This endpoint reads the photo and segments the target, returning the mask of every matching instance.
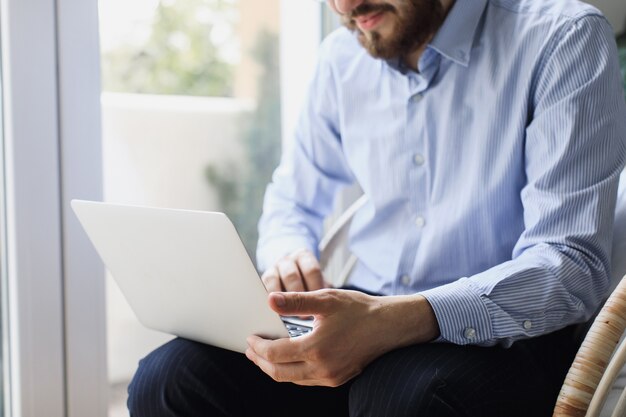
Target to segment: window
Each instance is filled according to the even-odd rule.
[[[226,212],[237,228],[250,255],[254,258],[263,194],[281,154],[283,132],[295,117],[291,110],[300,99],[315,58],[311,52],[320,39],[320,5],[315,3],[271,0],[143,0],[130,3],[123,0],[103,0],[99,2],[100,15],[104,196],[107,201],[132,204]],[[136,368],[138,360],[171,337],[145,328],[139,324],[112,279],[107,278],[108,375],[111,388],[110,417],[126,415],[125,403],[127,386]],[[284,30],[291,34],[287,39],[281,36]]]

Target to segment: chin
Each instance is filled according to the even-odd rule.
[[[388,39],[383,38],[378,32],[373,32],[366,34],[362,32],[358,32],[358,39],[360,43],[372,57],[379,59],[392,59],[397,57],[397,48],[389,43]]]
[[[382,59],[392,59],[398,56],[398,39],[394,36],[394,32],[396,29],[396,25],[392,21],[388,21],[371,31],[363,31],[358,28],[354,28],[358,36],[358,39],[361,45],[366,49],[369,54],[375,58]]]

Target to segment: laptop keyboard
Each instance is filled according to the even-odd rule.
[[[297,337],[308,333],[313,330],[312,326],[313,320],[302,320],[297,318],[291,317],[281,317],[285,326],[287,329],[290,337]],[[310,323],[311,326],[305,325]]]
[[[308,327],[296,325],[288,323],[284,323],[289,333],[290,337],[297,337],[305,334],[311,331],[313,329],[310,327]]]

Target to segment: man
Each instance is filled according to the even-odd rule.
[[[285,155],[266,194],[258,258],[272,309],[283,315],[315,316],[314,332],[296,339],[267,340],[251,335],[246,356],[179,339],[160,348],[143,360],[130,388],[129,406],[132,416],[305,416],[549,416],[575,349],[572,324],[586,321],[600,305],[609,284],[610,244],[617,183],[626,155],[626,115],[612,30],[595,8],[570,0],[328,0],[347,26],[327,37],[295,137],[294,151]],[[353,219],[349,247],[359,260],[346,289],[328,289],[314,253],[325,217],[332,209],[335,195],[345,185],[357,182],[369,200]]]

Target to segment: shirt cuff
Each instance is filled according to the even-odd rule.
[[[434,310],[440,329],[441,337],[436,341],[446,341],[460,345],[488,345],[492,344],[493,333],[491,319],[481,293],[468,278],[463,278],[452,283],[421,292],[420,292],[428,301]]]
[[[259,271],[263,272],[277,263],[283,257],[299,249],[307,249],[314,253],[318,258],[317,245],[300,235],[290,235],[288,236],[275,237],[269,240],[260,243],[257,249],[257,267]]]

